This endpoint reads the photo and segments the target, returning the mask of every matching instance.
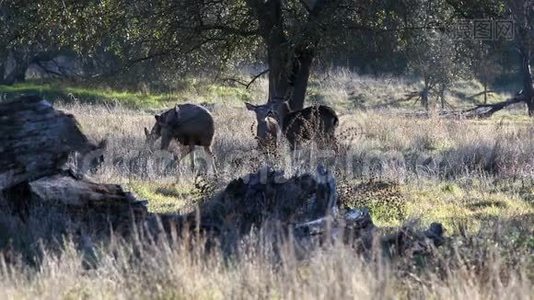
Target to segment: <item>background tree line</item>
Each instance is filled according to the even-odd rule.
[[[22,1],[4,0],[0,4],[0,83],[7,84],[24,81],[27,68],[31,63],[40,65],[53,76],[92,80],[108,78],[136,81],[156,82],[170,74],[222,73],[236,65],[263,66],[256,71],[269,77],[269,99],[288,98],[293,109],[303,107],[310,74],[322,65],[346,66],[364,74],[396,74],[421,78],[424,86],[417,96],[426,109],[431,98],[440,100],[442,107],[447,106],[443,94],[455,80],[475,78],[483,84],[486,92],[493,86],[510,85],[522,90],[521,101],[526,102],[530,116],[534,115],[534,90],[532,86],[531,64],[534,35],[534,0],[468,0],[361,0],[176,0],[172,1],[100,0]],[[513,20],[515,33],[511,39],[493,37],[489,39],[461,38],[454,36],[459,20]],[[49,62],[60,55],[77,58],[79,67],[76,71],[51,68]]]

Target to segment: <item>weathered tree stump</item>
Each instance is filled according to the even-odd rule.
[[[85,137],[73,116],[54,109],[50,103],[37,96],[23,96],[13,101],[0,103],[0,206],[25,220],[34,208],[44,207],[65,212],[65,219],[87,225],[96,226],[96,230],[110,228],[126,228],[131,226],[134,221],[142,221],[148,213],[143,201],[138,201],[130,194],[117,185],[94,183],[80,176],[79,170],[73,170],[66,163],[70,155],[75,152],[83,155],[87,158],[98,160],[102,154],[105,143],[96,144]]]
[[[0,190],[4,190],[26,181],[30,181],[45,176],[57,174],[68,158],[69,154],[76,152],[84,154],[99,150],[105,144],[98,145],[90,141],[81,131],[78,124],[72,115],[55,110],[50,103],[37,96],[24,96],[9,102],[0,103]]]
[[[200,207],[200,226],[205,229],[224,232],[230,229],[237,229],[240,235],[246,234],[254,228],[260,228],[267,222],[280,224],[284,226],[294,226],[330,215],[336,207],[336,201],[335,180],[331,174],[323,168],[318,168],[316,175],[306,174],[285,178],[282,172],[277,172],[266,166],[257,172],[231,181],[223,191]]]
[[[319,166],[315,174],[305,174],[288,177],[267,167],[230,182],[223,191],[199,207],[199,211],[185,216],[181,220],[187,227],[198,229],[212,237],[218,238],[225,250],[234,251],[238,242],[256,228],[274,237],[273,242],[281,235],[287,237],[292,236],[299,246],[300,251],[306,252],[313,247],[327,243],[340,242],[352,245],[360,252],[368,253],[377,249],[388,255],[430,254],[434,246],[441,246],[444,241],[442,224],[434,223],[426,230],[419,230],[411,224],[395,229],[377,228],[373,223],[370,212],[367,208],[343,210],[337,202],[335,178],[326,170]],[[167,221],[180,222],[180,218],[166,218]]]

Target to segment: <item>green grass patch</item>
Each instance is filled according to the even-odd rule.
[[[128,187],[141,199],[146,199],[148,202],[148,208],[150,212],[159,213],[179,213],[196,202],[199,198],[198,192],[192,184],[163,183],[139,181],[140,182],[129,182]]]
[[[433,182],[424,182],[416,186],[408,185],[403,186],[403,193],[407,199],[407,217],[421,219],[423,223],[440,222],[450,231],[455,231],[459,225],[473,231],[479,230],[487,222],[497,219],[506,220],[517,219],[534,214],[534,207],[527,202],[517,192],[507,192],[485,188],[481,185],[462,186],[456,183],[448,182],[437,183]]]
[[[12,99],[24,94],[36,94],[50,101],[91,103],[94,104],[120,105],[133,108],[159,107],[177,100],[172,94],[148,94],[137,92],[124,91],[107,88],[80,86],[72,85],[59,82],[51,83],[26,82],[8,86],[6,85],[0,85],[0,93],[4,99]]]
[[[147,93],[94,86],[77,85],[65,82],[58,81],[45,83],[37,82],[27,82],[10,85],[0,85],[0,99],[13,99],[21,95],[36,94],[52,102],[57,101],[67,103],[76,102],[94,104],[119,105],[134,109],[155,108],[169,107],[176,103],[189,102],[205,104],[221,104],[233,106],[241,106],[244,101],[248,101],[255,100],[252,92],[242,87],[234,87],[215,84],[210,84],[202,82],[185,82],[183,87],[179,90],[168,93]]]

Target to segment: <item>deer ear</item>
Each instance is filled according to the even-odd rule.
[[[167,121],[166,118],[165,118],[160,115],[155,115],[156,123],[160,126],[164,126]]]
[[[245,101],[245,105],[247,109],[252,111],[256,110],[257,106],[254,105],[250,103],[246,102]]]
[[[147,130],[149,129],[145,127],[144,130],[145,135],[148,137],[150,134],[149,130]]]

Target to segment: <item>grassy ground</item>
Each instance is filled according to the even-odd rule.
[[[227,86],[220,84],[211,84],[203,82],[187,81],[180,89],[164,93],[152,93],[148,91],[137,91],[119,90],[107,87],[102,84],[94,86],[89,86],[66,82],[39,82],[35,81],[15,84],[10,86],[0,85],[0,97],[4,99],[9,99],[14,98],[22,94],[37,94],[52,102],[71,103],[75,102],[89,104],[97,104],[109,106],[121,106],[136,109],[148,109],[161,108],[171,106],[175,103],[186,102],[192,102],[212,105],[216,103],[224,105],[234,105],[243,101],[252,99],[253,91],[248,91],[243,88]]]
[[[16,84],[11,86],[0,86],[0,98],[9,99],[21,94],[38,94],[52,101],[103,104],[110,106],[121,106],[137,109],[161,108],[169,106],[173,103],[188,102],[239,107],[245,101],[265,103],[265,91],[269,82],[264,78],[258,78],[248,89],[232,80],[214,82],[210,79],[187,78],[180,81],[176,88],[163,92],[152,92],[147,84],[142,84],[134,91],[120,90],[107,86],[104,82],[90,85],[83,85],[79,83],[51,81],[36,81]],[[422,84],[419,80],[395,77],[382,77],[378,78],[359,75],[344,69],[334,69],[310,78],[307,101],[311,103],[319,103],[331,105],[338,111],[351,111],[355,109],[367,109],[402,108],[411,110],[421,107],[417,97],[412,94],[422,90]],[[482,85],[475,81],[464,81],[453,84],[447,92],[445,109],[457,109],[472,107],[474,103],[482,103],[483,96],[470,97],[483,91]],[[488,102],[496,102],[505,100],[510,94],[503,92],[497,92],[488,95]],[[242,74],[240,81],[247,81]],[[440,103],[435,103],[436,107],[440,107]],[[435,100],[431,94],[431,102]]]
[[[346,176],[340,186],[349,188],[358,187],[351,194],[359,193],[370,182],[390,182],[395,184],[395,193],[382,195],[380,189],[362,197],[367,197],[379,212],[375,218],[384,225],[397,225],[411,218],[421,218],[427,222],[439,221],[452,226],[456,219],[468,220],[470,224],[479,224],[477,220],[493,216],[513,217],[518,215],[534,213],[532,191],[534,158],[533,123],[522,120],[494,122],[490,121],[406,118],[382,112],[356,112],[342,116],[338,137],[346,149],[344,156],[338,157],[332,166]],[[188,156],[178,165],[163,166],[158,159],[170,157],[167,153],[149,154],[144,142],[143,127],[150,127],[153,123],[151,114],[127,109],[109,109],[102,107],[75,104],[63,106],[65,110],[76,115],[84,131],[96,139],[109,138],[109,144],[104,165],[94,176],[100,181],[123,183],[144,198],[148,199],[152,210],[160,212],[173,212],[189,201],[196,199],[195,175],[190,172]],[[214,148],[221,176],[212,182],[220,188],[231,179],[255,170],[259,161],[251,128],[255,118],[244,108],[220,107],[213,110],[218,130],[215,137]],[[404,213],[383,211],[399,209],[395,206],[389,207],[388,198],[398,197],[402,200]],[[294,172],[297,164],[290,159],[281,159],[280,166],[289,173]],[[205,155],[198,148],[197,159],[201,159]],[[300,163],[298,168],[313,167]],[[381,213],[400,217],[382,217]],[[356,202],[353,206],[368,204]]]
[[[425,262],[400,259],[391,261],[363,258],[344,245],[315,251],[305,260],[298,259],[289,249],[280,256],[273,254],[260,233],[243,242],[240,256],[229,260],[215,250],[206,255],[202,247],[173,240],[149,241],[140,253],[135,245],[118,241],[96,247],[98,263],[92,270],[84,268],[85,254],[70,242],[62,246],[63,251],[46,253],[38,270],[21,263],[7,264],[0,258],[0,298],[22,299],[27,298],[103,298],[214,299],[237,298],[302,299],[346,298],[379,299],[415,298],[532,299],[534,288],[534,122],[517,109],[504,112],[489,120],[472,120],[410,117],[400,113],[413,107],[405,102],[386,109],[381,106],[417,87],[417,83],[394,79],[361,78],[351,73],[339,73],[311,81],[311,101],[333,104],[341,115],[338,137],[344,149],[336,158],[323,159],[337,174],[340,201],[348,207],[368,206],[377,225],[394,226],[416,221],[423,226],[433,222],[442,222],[453,242],[439,251],[434,258]],[[95,105],[78,101],[57,103],[58,108],[74,114],[85,132],[94,139],[107,138],[109,142],[103,166],[92,177],[95,181],[120,183],[149,202],[149,210],[156,212],[189,212],[196,203],[234,178],[255,170],[264,160],[255,150],[255,141],[251,128],[255,118],[242,106],[242,100],[263,101],[266,85],[261,80],[250,92],[236,87],[227,88],[189,89],[172,97],[99,91],[91,90]],[[214,145],[219,177],[192,174],[187,158],[179,164],[169,163],[170,154],[148,149],[144,142],[143,127],[153,126],[153,112],[172,101],[190,98],[200,103],[218,102],[211,106],[217,127]],[[301,160],[296,162],[285,148],[276,164],[289,174],[315,167],[306,158],[307,152],[303,151]],[[120,99],[120,95],[126,95],[119,105],[101,105],[113,99]],[[16,86],[10,91],[0,86],[0,93],[11,93],[24,86]],[[200,148],[197,152],[198,163],[203,161]],[[42,93],[58,90],[52,85],[46,85],[51,89]],[[464,105],[458,100],[450,100],[457,105]]]

